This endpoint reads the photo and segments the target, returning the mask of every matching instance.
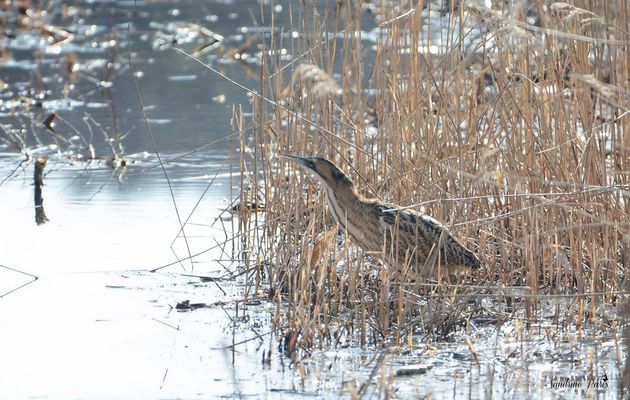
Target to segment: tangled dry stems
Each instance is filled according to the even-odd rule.
[[[423,6],[402,11],[393,5],[382,7],[374,46],[360,36],[363,11],[347,4],[326,15],[315,13],[302,21],[297,39],[273,34],[263,50],[261,95],[271,101],[255,100],[249,135],[241,135],[242,203],[265,202],[265,213],[242,215],[242,232],[253,232],[243,244],[258,256],[260,279],[268,283],[271,298],[278,303],[277,319],[287,333],[287,349],[352,340],[360,344],[403,342],[417,331],[445,334],[464,327],[479,312],[489,313],[478,297],[496,296],[504,306],[520,299],[505,288],[520,287],[526,295],[604,293],[586,297],[590,306],[616,302],[630,261],[629,194],[630,147],[628,110],[630,67],[627,2],[619,0],[595,6],[524,6],[513,10],[453,9],[438,23]],[[480,256],[485,266],[478,275],[421,283],[406,282],[382,264],[344,241],[328,214],[320,185],[276,157],[278,153],[325,156],[340,165],[367,195],[421,210],[443,222]],[[295,59],[288,64],[269,49],[289,48]],[[235,111],[235,131],[244,130],[243,114]],[[531,299],[523,302],[533,319],[537,309]]]

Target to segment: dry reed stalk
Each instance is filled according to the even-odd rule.
[[[466,287],[475,281],[491,286],[525,286],[529,294],[620,292],[619,278],[628,272],[620,238],[629,233],[630,140],[629,136],[630,38],[622,29],[628,22],[628,1],[616,0],[614,5],[585,3],[575,6],[505,10],[452,10],[444,33],[431,23],[422,4],[414,9],[401,10],[384,1],[381,11],[381,29],[373,55],[366,61],[366,43],[359,34],[364,15],[358,5],[345,4],[330,14],[310,13],[290,30],[300,32],[299,37],[273,37],[271,48],[289,47],[294,56],[304,55],[287,65],[263,50],[260,93],[274,102],[255,99],[249,135],[240,137],[242,179],[241,202],[265,198],[266,214],[243,216],[241,229],[252,233],[243,243],[247,254],[261,254],[268,269],[263,275],[284,315],[276,314],[279,324],[287,328],[292,350],[327,340],[336,345],[343,340],[363,345],[394,342],[401,343],[420,326],[444,335],[464,323],[477,308],[466,300],[476,291]],[[333,160],[351,175],[364,194],[418,208],[446,223],[480,255],[485,265],[482,273],[453,286],[438,282],[430,287],[412,284],[349,246],[331,238],[332,219],[328,215],[319,185],[276,158],[276,153],[316,154]],[[466,44],[469,27],[461,17],[478,20],[479,39]],[[532,298],[526,301],[527,326],[541,309]],[[600,302],[613,302],[614,295],[587,297],[591,310]],[[437,34],[444,38],[435,52],[425,43]],[[240,110],[234,114],[235,130],[244,130],[244,117]],[[583,309],[570,308],[576,324],[583,323]],[[534,14],[536,25],[525,18]],[[323,83],[329,90],[313,89]]]

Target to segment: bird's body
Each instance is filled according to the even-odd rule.
[[[357,244],[366,252],[382,259],[402,271],[409,271],[426,276],[440,266],[448,271],[461,267],[474,269],[480,267],[480,261],[472,252],[465,247],[438,221],[424,214],[375,199],[367,199],[357,192],[352,181],[333,163],[323,158],[284,156],[299,163],[314,172],[326,190],[329,210],[338,224],[350,237]]]

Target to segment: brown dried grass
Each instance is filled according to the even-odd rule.
[[[470,298],[495,296],[508,304],[524,297],[528,318],[538,312],[534,299],[541,294],[583,294],[594,311],[597,303],[616,303],[622,290],[620,279],[628,273],[628,245],[621,239],[629,233],[630,135],[625,133],[629,128],[630,63],[627,0],[604,2],[580,2],[576,5],[517,7],[512,10],[451,9],[448,33],[439,52],[426,52],[426,39],[438,30],[421,17],[423,7],[403,9],[385,4],[380,8],[381,32],[372,57],[366,62],[367,43],[360,39],[361,18],[369,18],[361,9],[345,4],[329,14],[310,12],[293,29],[301,34],[288,42],[285,35],[273,36],[263,52],[262,81],[249,128],[240,109],[234,113],[234,131],[249,132],[239,138],[242,178],[241,204],[265,201],[265,214],[241,214],[241,232],[257,287],[264,281],[277,308],[276,318],[285,335],[286,350],[341,343],[405,343],[419,330],[444,334],[463,326],[481,306]],[[279,153],[325,156],[343,167],[366,195],[420,209],[448,225],[484,261],[483,271],[458,283],[430,282],[426,285],[400,281],[385,267],[338,237],[318,183],[275,156]],[[461,17],[475,19],[484,32],[474,46],[464,46],[453,33],[462,26]],[[272,50],[287,48],[296,59],[286,64]]]

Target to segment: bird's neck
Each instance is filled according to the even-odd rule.
[[[329,197],[333,196],[338,202],[349,205],[358,201],[360,201],[364,198],[355,189],[354,185],[344,185],[340,184],[333,188],[327,188],[327,193]]]
[[[359,205],[363,199],[361,195],[357,193],[353,185],[340,185],[334,188],[327,187],[326,189],[329,211],[338,223],[345,226],[347,222],[355,222],[355,213],[354,211],[361,207]]]
[[[374,248],[371,243],[376,240],[380,237],[380,233],[376,233],[376,239],[372,237],[368,240],[365,235],[372,236],[374,229],[378,230],[378,227],[370,227],[365,225],[375,222],[371,217],[369,201],[359,194],[353,186],[336,187],[334,190],[327,188],[328,207],[329,213],[333,216],[339,227],[344,233],[349,234],[353,241],[366,249],[373,250],[381,250]]]

